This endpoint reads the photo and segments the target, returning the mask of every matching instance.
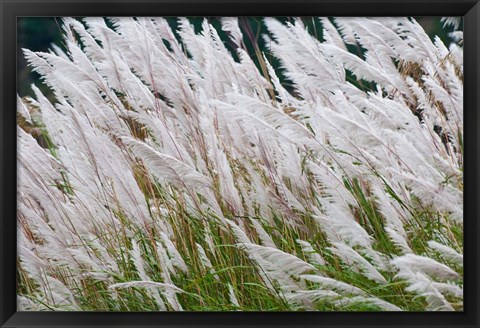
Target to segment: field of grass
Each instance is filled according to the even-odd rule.
[[[49,98],[33,84],[34,97],[18,97],[18,310],[33,311],[463,311],[463,36],[457,19],[443,19],[448,40],[428,36],[414,18],[360,18],[256,19],[262,26],[261,35],[253,35],[245,19],[225,18],[194,24],[182,17],[173,24],[162,18],[88,18],[83,20],[63,19],[63,43],[48,53],[24,50],[25,59],[53,93]]]

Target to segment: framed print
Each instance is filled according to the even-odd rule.
[[[479,9],[478,1],[429,1],[405,2],[363,1],[98,1],[5,1],[1,2],[2,25],[1,210],[1,327],[297,326],[409,326],[478,327],[478,151]]]

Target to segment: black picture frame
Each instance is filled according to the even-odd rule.
[[[118,0],[114,1],[100,0],[0,0],[1,44],[0,132],[1,156],[0,165],[1,207],[0,232],[1,247],[0,254],[0,327],[177,327],[184,326],[220,327],[267,326],[290,327],[298,326],[343,327],[478,327],[480,321],[478,271],[480,240],[479,220],[478,163],[480,152],[478,148],[480,117],[479,89],[480,5],[477,0],[406,0],[402,1],[358,0],[278,0],[274,1],[260,0]],[[16,44],[17,16],[149,16],[163,16],[464,16],[464,64],[465,166],[464,185],[465,273],[464,312],[454,313],[427,312],[423,313],[349,313],[341,312],[305,313],[226,312],[217,313],[205,312],[191,313],[133,313],[73,312],[60,313],[16,312],[16,114],[16,64],[17,48]]]

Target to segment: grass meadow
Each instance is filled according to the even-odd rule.
[[[62,40],[45,52],[21,50],[31,70],[42,78],[30,87],[32,96],[18,94],[17,119],[18,143],[18,247],[17,276],[18,310],[27,311],[463,311],[463,35],[459,18],[438,18],[443,37],[427,34],[417,19],[406,17],[384,18],[311,18],[121,18],[64,18],[58,22]]]

